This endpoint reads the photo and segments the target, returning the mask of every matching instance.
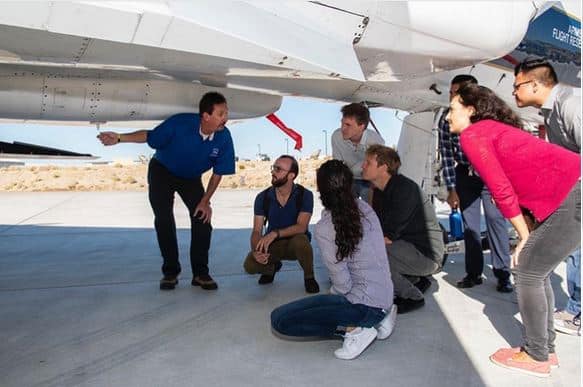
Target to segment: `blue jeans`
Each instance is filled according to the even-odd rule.
[[[372,327],[380,323],[387,313],[382,309],[360,304],[352,304],[346,297],[339,295],[318,295],[297,300],[279,307],[271,312],[271,324],[273,329],[282,335],[298,337],[332,337],[345,327]]]
[[[571,254],[567,259],[567,283],[569,298],[565,311],[576,316],[581,312],[581,271],[581,252],[580,248],[571,253]]]

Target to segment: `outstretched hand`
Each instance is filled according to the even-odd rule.
[[[117,144],[119,141],[118,142],[119,137],[118,133],[114,132],[102,132],[97,135],[97,137],[101,142],[104,145],[109,146]]]

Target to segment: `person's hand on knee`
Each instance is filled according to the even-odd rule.
[[[268,264],[270,254],[269,253],[265,253],[258,251],[254,251],[253,254],[254,259],[260,264],[264,265]]]

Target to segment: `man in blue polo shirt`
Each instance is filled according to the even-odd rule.
[[[313,193],[300,185],[293,183],[299,172],[298,162],[292,156],[284,155],[278,158],[271,167],[272,181],[272,186],[258,194],[255,200],[253,229],[250,239],[251,250],[245,259],[244,268],[248,274],[261,274],[258,283],[262,285],[272,283],[276,272],[280,270],[282,266],[281,260],[297,260],[304,272],[304,282],[306,293],[319,293],[319,286],[314,277],[313,262],[313,252],[308,235],[308,226],[313,210]],[[262,232],[267,223],[267,229],[264,235]]]
[[[217,285],[208,272],[208,257],[212,228],[210,222],[212,213],[210,200],[217,188],[223,175],[235,174],[234,148],[229,130],[225,127],[228,117],[228,109],[225,97],[217,92],[209,92],[202,97],[199,104],[199,114],[185,113],[173,115],[152,130],[141,130],[130,133],[102,132],[98,137],[104,145],[113,145],[123,142],[146,143],[156,151],[149,165],[148,173],[149,199],[154,213],[156,234],[163,259],[162,271],[164,276],[160,281],[160,290],[173,290],[178,283],[177,278],[181,271],[173,209],[175,192],[179,195],[189,210],[191,217],[191,240],[190,255],[193,277],[191,284],[207,290],[218,289]],[[212,168],[213,172],[205,193],[200,175]]]

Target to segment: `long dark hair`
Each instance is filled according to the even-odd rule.
[[[467,84],[459,89],[457,94],[460,98],[461,104],[465,106],[472,106],[475,110],[475,114],[470,117],[470,121],[473,123],[483,120],[489,119],[498,121],[522,129],[523,125],[521,120],[515,112],[500,98],[491,90],[486,87],[474,84]]]
[[[336,160],[329,160],[320,166],[317,172],[317,185],[322,203],[325,208],[330,211],[334,228],[336,232],[335,243],[337,247],[336,258],[338,262],[342,261],[344,258],[349,257],[354,253],[363,236],[361,220],[361,212],[352,193],[353,176],[351,171],[342,161]]]

